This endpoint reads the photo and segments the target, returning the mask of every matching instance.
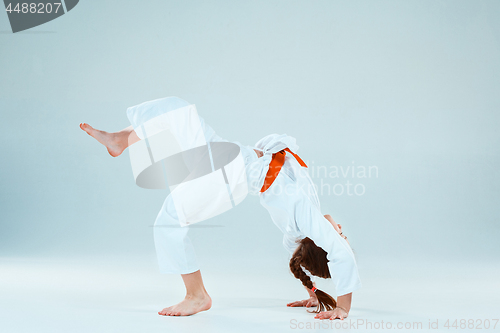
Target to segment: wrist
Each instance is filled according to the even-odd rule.
[[[336,310],[337,308],[342,310],[343,311],[347,314],[349,313],[346,309],[340,306],[336,306]]]

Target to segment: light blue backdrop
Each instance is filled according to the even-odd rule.
[[[125,108],[148,100],[174,95],[195,103],[201,116],[224,138],[250,144],[270,133],[286,133],[297,138],[299,154],[310,166],[343,167],[375,166],[378,173],[368,177],[313,178],[319,184],[362,184],[364,195],[321,194],[323,210],[343,225],[358,257],[379,260],[390,257],[427,258],[498,258],[500,175],[499,171],[500,1],[127,1],[109,1],[82,1],[67,15],[26,32],[11,34],[6,14],[0,14],[0,133],[1,139],[0,256],[65,256],[115,254],[155,256],[151,227],[164,198],[164,192],[144,190],[135,186],[127,152],[117,158],[110,157],[104,148],[78,128],[79,122],[87,122],[99,129],[115,131],[128,126]],[[281,244],[281,235],[255,197],[250,197],[236,209],[204,223],[213,227],[193,229],[193,237],[203,265],[235,259],[245,263],[282,260],[286,255]]]

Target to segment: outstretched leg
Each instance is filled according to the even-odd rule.
[[[160,315],[171,316],[185,316],[192,315],[199,312],[207,310],[211,308],[212,301],[203,284],[200,270],[189,274],[181,274],[186,288],[186,295],[184,300],[177,304],[166,308],[157,313]]]
[[[116,157],[120,155],[124,150],[132,144],[140,140],[132,126],[130,126],[118,132],[110,133],[103,131],[97,130],[85,123],[81,123],[80,128],[86,132],[95,139],[106,147],[108,151],[111,156]]]

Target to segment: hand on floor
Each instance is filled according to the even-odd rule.
[[[318,305],[318,301],[316,297],[310,297],[310,298],[305,300],[292,302],[287,304],[288,307],[311,307],[315,306],[314,307]]]
[[[342,320],[346,318],[347,318],[348,314],[344,309],[338,307],[333,310],[329,311],[324,311],[319,313],[314,317],[317,319],[328,319],[332,320],[337,319],[337,318]]]

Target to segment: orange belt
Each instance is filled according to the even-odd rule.
[[[289,150],[289,148],[286,148],[272,155],[272,159],[269,165],[269,169],[266,175],[265,180],[260,192],[265,192],[272,184],[278,175],[283,165],[284,165],[286,152],[292,154],[302,167],[307,167],[307,166],[300,157],[296,154]]]

